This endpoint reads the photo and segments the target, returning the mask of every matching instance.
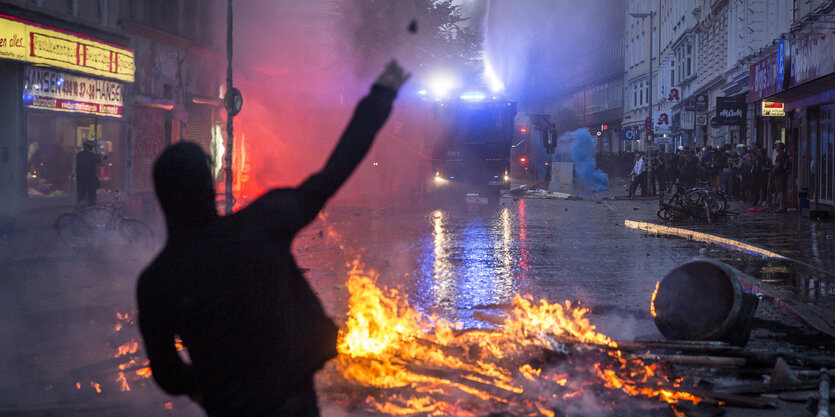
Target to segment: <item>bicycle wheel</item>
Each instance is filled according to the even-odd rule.
[[[82,248],[90,246],[93,240],[94,230],[78,213],[66,213],[61,215],[57,218],[54,226],[62,240],[68,245],[75,248]]]
[[[721,195],[714,193],[710,193],[707,197],[705,201],[708,205],[711,216],[716,216],[725,213],[726,203]]]
[[[660,207],[662,208],[659,208],[656,214],[658,217],[665,221],[671,221],[673,217],[673,215],[670,211],[670,210],[665,207]]]
[[[151,228],[143,222],[133,219],[123,218],[119,220],[117,227],[119,234],[130,245],[138,248],[150,250],[154,248],[154,234]]]
[[[715,214],[724,214],[727,210],[728,206],[726,194],[722,193],[714,193],[715,199],[715,203],[718,209]]]
[[[110,208],[98,206],[83,207],[75,212],[79,215],[83,217],[84,221],[90,226],[99,230],[103,230],[107,228],[114,216],[115,212]]]

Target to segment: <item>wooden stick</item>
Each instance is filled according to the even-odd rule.
[[[673,388],[676,390],[683,392],[687,392],[700,397],[707,398],[711,398],[723,402],[727,405],[732,406],[761,409],[770,408],[776,408],[777,404],[773,401],[759,398],[755,398],[721,392],[686,388]]]
[[[617,342],[618,346],[625,349],[658,349],[702,351],[738,351],[743,350],[739,347],[730,345],[724,342],[714,341],[698,341],[676,340],[668,341],[649,341]]]
[[[821,376],[821,370],[797,370],[796,373],[798,377],[803,379],[818,378]],[[827,370],[826,373],[831,377],[835,376],[835,370]]]
[[[793,391],[799,391],[813,389],[819,387],[819,381],[805,381],[801,382],[788,384],[775,384],[761,383],[740,385],[716,389],[720,392],[731,394],[756,394],[775,393]]]
[[[703,356],[675,355],[641,354],[635,356],[643,360],[672,363],[676,364],[696,366],[727,367],[742,367],[746,365],[746,359],[737,357]]]

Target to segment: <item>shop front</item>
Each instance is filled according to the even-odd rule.
[[[756,123],[758,141],[771,153],[773,143],[779,141],[786,143],[793,168],[790,180],[794,204],[803,199],[810,209],[832,212],[835,207],[835,168],[833,157],[835,146],[835,57],[832,53],[835,48],[835,35],[829,34],[799,35],[792,41],[780,41],[777,50],[751,67],[752,87],[756,89],[749,92],[749,100],[758,109]]]
[[[133,82],[133,52],[129,49],[99,41],[83,35],[64,31],[0,15],[0,76],[7,87],[0,91],[0,118],[6,132],[0,142],[3,151],[0,172],[7,180],[0,190],[7,204],[0,205],[0,218],[6,223],[43,225],[57,211],[69,209],[76,204],[75,163],[77,154],[87,142],[105,160],[95,169],[99,180],[98,201],[104,201],[109,193],[124,189],[128,168],[124,96],[126,83]]]

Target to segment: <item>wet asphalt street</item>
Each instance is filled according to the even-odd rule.
[[[740,252],[676,238],[658,238],[624,227],[624,219],[653,220],[656,201],[529,199],[503,198],[497,207],[478,202],[446,207],[406,207],[377,209],[334,207],[302,232],[293,245],[298,261],[330,314],[338,319],[345,316],[348,294],[344,286],[351,261],[358,260],[378,274],[378,285],[399,288],[417,309],[463,323],[464,328],[488,326],[472,317],[475,312],[496,313],[519,293],[551,301],[576,300],[591,309],[591,319],[600,331],[617,340],[660,337],[649,315],[650,297],[656,283],[675,267],[699,255],[722,260],[752,275],[792,282],[832,261],[832,248],[824,248],[820,266],[812,258],[805,273],[802,265],[768,260]],[[0,384],[0,415],[126,415],[141,410],[144,415],[201,415],[185,398],[171,400],[146,381],[133,382],[132,392],[120,392],[112,360],[115,346],[137,335],[123,331],[115,336],[116,313],[135,312],[134,278],[154,254],[133,251],[117,244],[78,254],[52,242],[42,250],[3,259],[1,288],[0,361],[5,375]],[[768,303],[760,303],[750,346],[812,352],[832,349],[832,341],[812,332]],[[831,307],[834,286],[818,285],[806,293],[817,303]],[[731,410],[725,415],[794,415],[790,404],[768,413]],[[323,403],[324,415],[342,415],[347,411]],[[87,386],[94,380],[102,385],[101,395]],[[21,246],[19,241],[6,241],[6,248]]]

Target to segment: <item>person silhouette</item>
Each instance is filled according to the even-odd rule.
[[[196,143],[180,142],[163,150],[153,168],[155,191],[165,216],[168,238],[164,248],[139,277],[137,285],[138,321],[155,382],[168,394],[188,395],[202,406],[209,416],[318,416],[318,409],[312,375],[336,354],[337,329],[297,267],[290,245],[298,231],[314,220],[328,199],[341,187],[367,153],[375,137],[389,115],[398,90],[409,76],[394,59],[376,80],[369,94],[360,101],[352,118],[323,169],[297,187],[273,189],[233,215],[218,216],[208,157]],[[190,360],[185,362],[174,345],[179,336]]]
[[[96,204],[96,191],[100,186],[100,182],[95,169],[105,161],[108,157],[94,152],[95,146],[95,142],[91,140],[84,141],[82,150],[76,154],[76,182],[77,206],[92,206]]]

